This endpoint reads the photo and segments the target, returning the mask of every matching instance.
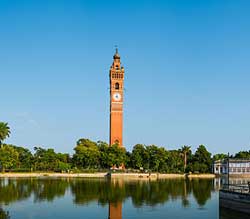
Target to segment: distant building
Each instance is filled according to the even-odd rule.
[[[221,159],[223,160],[218,160],[214,162],[213,166],[213,170],[214,174],[228,174],[228,167],[229,169],[229,174],[234,175],[250,175],[250,159],[229,159],[229,166],[228,163],[228,159]]]

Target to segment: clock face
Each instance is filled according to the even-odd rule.
[[[115,93],[113,94],[113,98],[116,102],[117,101],[121,100],[121,97],[120,93]]]

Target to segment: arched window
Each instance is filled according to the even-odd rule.
[[[119,90],[119,83],[117,83],[119,82],[115,83],[115,89],[118,90]]]

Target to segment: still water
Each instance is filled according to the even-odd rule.
[[[240,214],[219,208],[218,186],[215,180],[201,179],[186,180],[180,179],[173,179],[154,181],[146,181],[142,180],[138,181],[109,180],[101,179],[67,179],[33,178],[27,179],[0,179],[0,219],[78,219],[82,218],[90,219],[94,218],[103,219],[164,219],[168,218],[217,219],[241,219],[250,218],[250,216]]]

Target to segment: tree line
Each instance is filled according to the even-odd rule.
[[[133,148],[132,152],[126,151],[126,149],[115,144],[110,146],[106,143],[101,141],[95,142],[88,139],[79,139],[76,144],[73,155],[65,153],[57,153],[52,148],[47,149],[40,147],[35,147],[33,154],[28,148],[2,143],[10,134],[10,129],[7,123],[0,122],[0,167],[2,171],[17,171],[21,172],[40,171],[46,171],[65,172],[72,171],[76,172],[87,171],[100,171],[123,166],[127,169],[150,172],[171,173],[186,173],[190,172],[197,173],[211,173],[213,160],[222,159],[228,156],[225,154],[217,154],[212,157],[211,153],[206,148],[204,145],[200,145],[193,154],[190,146],[184,146],[176,150],[167,150],[166,148],[153,145],[136,144]],[[250,158],[250,151],[242,151],[234,155],[235,158]]]

